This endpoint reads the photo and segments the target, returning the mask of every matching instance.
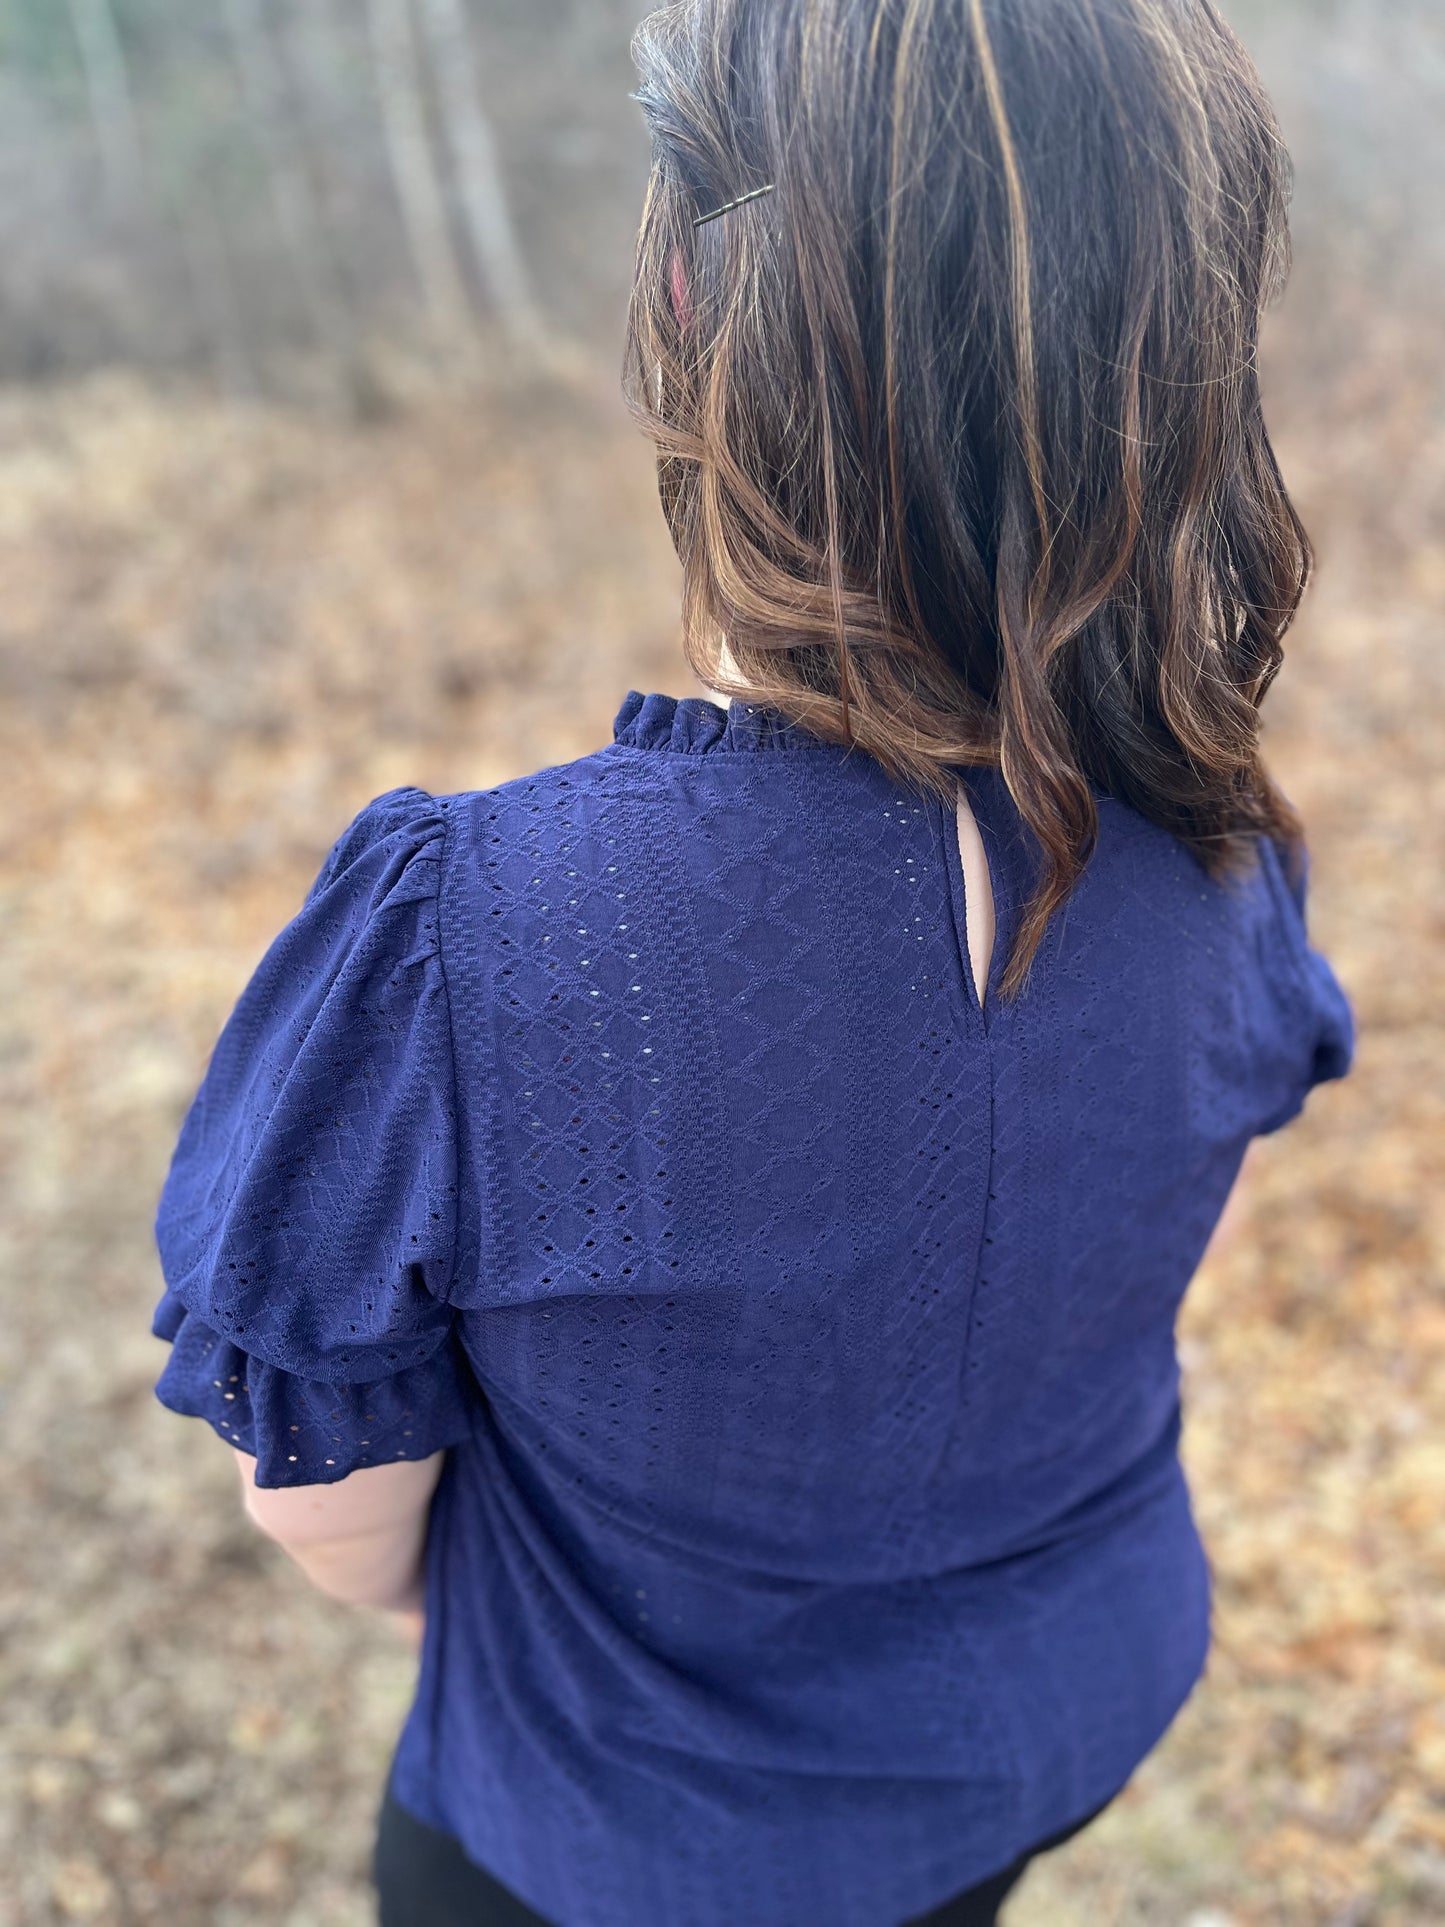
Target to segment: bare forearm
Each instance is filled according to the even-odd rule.
[[[312,1584],[331,1597],[351,1604],[401,1612],[415,1612],[421,1609],[426,1518],[423,1513],[400,1527],[392,1526],[346,1538],[297,1546],[278,1541]]]
[[[443,1453],[422,1462],[400,1462],[354,1473],[333,1485],[284,1489],[257,1488],[254,1460],[237,1449],[236,1456],[248,1514],[260,1530],[277,1542],[317,1588],[344,1602],[414,1615],[421,1609],[424,1549],[431,1498],[441,1473]]]

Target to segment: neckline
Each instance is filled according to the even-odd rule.
[[[825,742],[769,706],[731,699],[726,708],[702,696],[680,697],[629,689],[614,720],[614,746],[658,753],[696,755],[720,753],[823,750],[840,760],[850,753],[845,747]],[[1015,938],[1020,907],[1037,883],[1037,859],[998,765],[958,765],[953,772],[965,786],[989,866],[995,914],[994,944],[983,998],[979,1000],[965,953],[964,967],[972,997],[987,1029],[999,1007],[999,986]],[[952,810],[939,799],[929,801],[944,837],[957,841]],[[957,861],[950,860],[947,871],[952,880]],[[962,923],[959,940],[966,944],[966,923]]]
[[[613,738],[615,745],[642,750],[694,755],[712,753],[813,749],[844,753],[769,706],[732,699],[726,708],[702,696],[679,697],[629,689],[614,719]]]

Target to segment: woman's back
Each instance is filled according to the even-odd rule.
[[[978,998],[967,964],[966,913],[953,812],[763,708],[629,693],[607,749],[492,790],[440,799],[399,790],[362,812],[238,1010],[171,1172],[160,1230],[178,1314],[171,1401],[251,1431],[263,1482],[303,1484],[450,1445],[432,1520],[423,1678],[395,1765],[396,1794],[545,1915],[575,1927],[639,1922],[875,1923],[923,1909],[1109,1798],[1164,1731],[1200,1673],[1208,1642],[1208,1576],[1179,1467],[1174,1315],[1251,1138],[1293,1116],[1311,1083],[1345,1069],[1350,1017],[1270,849],[1252,879],[1220,885],[1168,834],[1103,798],[1099,846],[1018,999]],[[997,773],[966,776],[993,881],[1001,959],[1034,879],[1028,843]],[[239,1149],[232,1064],[277,1097]],[[299,1022],[267,990],[300,979],[316,993]],[[223,1332],[246,1354],[236,1374],[207,1342]],[[263,1286],[285,1264],[285,1299]]]
[[[169,1290],[155,1328],[176,1341],[160,1394],[257,1456],[257,1486],[322,1487],[398,1459],[445,1465],[429,1519],[423,1676],[393,1771],[396,1799],[563,1927],[885,1927],[986,1878],[1116,1794],[1187,1697],[1208,1647],[1208,1575],[1180,1470],[1175,1313],[1253,1136],[1282,1124],[1351,1053],[1349,1009],[1305,935],[1302,831],[1261,759],[1260,716],[1311,561],[1264,428],[1256,369],[1259,318],[1284,265],[1288,169],[1268,102],[1211,0],[685,0],[645,22],[636,44],[654,157],[629,315],[628,395],[658,454],[662,504],[683,568],[683,653],[730,706],[629,693],[608,747],[480,794],[390,793],[361,814],[237,1007],[183,1131],[157,1224]],[[997,931],[985,997],[975,987],[956,800],[961,772],[988,864]]]
[[[1169,836],[1108,801],[1100,844],[1022,999],[978,1001],[967,965],[962,879],[951,813],[900,791],[870,759],[815,742],[766,711],[633,693],[621,709],[611,750],[490,792],[452,800],[442,917],[478,1245],[450,1302],[481,1314],[467,1338],[503,1427],[544,1450],[553,1480],[645,1532],[789,1579],[881,1583],[1008,1556],[1054,1538],[1060,1517],[1129,1469],[1160,1436],[1174,1404],[1173,1318],[1253,1134],[1292,1115],[1343,1017],[1309,973],[1298,913],[1268,867],[1245,887],[1214,884]],[[1000,963],[1033,874],[1007,793],[992,771],[967,777],[995,881]],[[656,1428],[637,1425],[639,1404],[657,1407]],[[791,1466],[785,1507],[774,1483]]]

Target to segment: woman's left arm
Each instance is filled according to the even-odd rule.
[[[332,1484],[273,1489],[255,1486],[256,1459],[236,1448],[247,1513],[258,1528],[282,1547],[315,1586],[335,1599],[401,1614],[414,1622],[423,1605],[423,1558],[429,1509],[446,1454],[439,1452],[422,1461],[401,1461],[360,1469]]]

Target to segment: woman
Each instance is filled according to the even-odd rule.
[[[209,1420],[238,1449],[252,1514],[336,1596],[426,1617],[418,1693],[392,1770],[375,1863],[386,1925],[545,1920],[576,1927],[861,1927],[988,1922],[1029,1859],[1105,1807],[1170,1725],[1206,1662],[1210,1581],[1180,1467],[1175,1315],[1254,1137],[1282,1126],[1351,1057],[1350,1009],[1307,935],[1301,830],[1260,761],[1259,715],[1310,560],[1259,413],[1256,331],[1285,263],[1286,160],[1255,74],[1209,0],[687,0],[647,22],[637,43],[655,159],[639,251],[628,369],[685,573],[686,659],[716,701],[629,692],[599,752],[480,793],[391,792],[361,812],[240,1000],[185,1125],[161,1202],[163,1401]]]

